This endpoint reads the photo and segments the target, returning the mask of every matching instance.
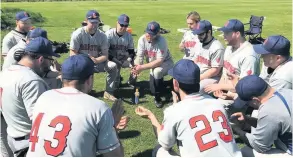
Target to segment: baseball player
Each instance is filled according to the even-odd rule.
[[[123,157],[123,148],[117,136],[114,126],[114,121],[111,109],[107,105],[106,103],[87,94],[91,90],[94,71],[94,63],[90,57],[84,54],[80,54],[68,57],[62,65],[62,79],[64,87],[60,89],[49,90],[41,95],[37,101],[35,107],[33,114],[33,124],[30,136],[29,148],[27,156],[30,157],[60,156],[73,157],[94,157],[101,154],[104,156],[116,157]],[[121,100],[115,102],[120,109],[123,108]]]
[[[148,23],[147,27],[145,31],[146,33],[140,37],[138,41],[137,52],[137,57],[135,60],[135,66],[133,69],[133,74],[138,74],[144,70],[150,69],[150,86],[151,92],[154,96],[154,101],[157,108],[162,108],[163,104],[162,105],[161,94],[163,91],[164,85],[164,81],[163,77],[167,74],[168,70],[171,69],[174,64],[165,39],[164,37],[160,35],[159,30],[160,32],[160,27],[159,23],[153,21]],[[144,57],[146,57],[147,63],[143,65]]]
[[[224,46],[221,44],[222,43],[212,36],[212,25],[209,21],[205,20],[201,20],[203,21],[198,22],[197,26],[193,31],[193,33],[197,35],[200,42],[202,43],[200,51],[196,53],[193,60],[199,66],[201,71],[200,80],[201,80],[200,84],[201,86],[200,91],[203,92],[203,89],[206,85],[215,83],[219,81],[224,61]]]
[[[35,103],[37,99],[41,94],[49,89],[49,87],[45,81],[40,77],[45,73],[44,70],[48,69],[53,56],[59,56],[53,53],[52,46],[48,40],[42,37],[38,37],[30,41],[30,42],[25,49],[25,51],[17,65],[13,65],[8,68],[1,73],[0,82],[0,86],[2,90],[2,113],[7,124],[8,143],[15,156],[24,156],[27,150],[28,146],[28,141],[29,133],[31,129],[31,122],[32,112],[34,108]]]
[[[162,124],[160,124],[152,112],[142,107],[138,107],[135,111],[138,115],[146,117],[151,121],[156,133],[157,133],[159,146],[157,147],[155,152],[157,157],[170,157],[171,155],[170,149],[177,143],[180,151],[180,156],[185,157],[227,157],[242,156],[233,137],[233,133],[227,120],[228,119],[222,104],[220,101],[209,96],[199,93],[200,83],[200,69],[193,61],[186,59],[181,59],[173,68],[169,70],[168,74],[172,76],[174,89],[179,95],[181,101],[177,103],[176,97],[173,97],[174,104],[166,109],[164,112],[164,119]],[[173,96],[176,95],[173,91]]]
[[[292,89],[293,66],[292,58],[290,55],[290,41],[286,38],[283,36],[279,35],[275,35],[273,36],[269,36],[266,40],[262,45],[256,45],[254,46],[256,53],[260,54],[263,59],[263,63],[262,70],[260,76],[262,78],[266,81],[267,81],[270,86],[276,89],[284,88],[291,89]]]
[[[244,26],[242,22],[236,19],[232,19],[227,21],[225,25],[221,28],[219,30],[224,32],[224,38],[228,46],[226,47],[224,55],[224,65],[222,74],[219,83],[212,84],[205,86],[204,91],[208,93],[212,93],[213,91],[214,96],[220,98],[220,100],[224,102],[225,106],[227,106],[227,110],[233,112],[233,106],[229,106],[234,103],[233,98],[230,97],[233,92],[235,88],[228,78],[227,74],[229,73],[234,74],[240,77],[240,78],[244,77],[248,75],[259,74],[259,69],[260,55],[256,54],[253,48],[252,44],[245,40],[244,33]]]
[[[95,10],[89,10],[86,15],[87,26],[82,27],[73,32],[70,43],[70,55],[75,55],[81,53],[88,54],[95,63],[95,72],[102,72],[107,71],[106,86],[106,90],[104,93],[104,98],[113,101],[117,99],[114,96],[115,84],[115,80],[118,74],[117,65],[113,62],[108,60],[108,51],[109,49],[107,37],[103,32],[98,29],[98,26],[100,22],[100,17],[99,13]]]
[[[124,14],[123,14],[118,17],[117,25],[116,23],[116,28],[113,28],[109,30],[105,33],[107,35],[109,47],[109,60],[115,62],[117,66],[118,72],[118,74],[115,81],[115,89],[119,87],[121,81],[120,80],[120,72],[121,68],[127,68],[131,67],[131,62],[135,55],[133,39],[131,34],[127,32],[127,29],[129,25],[130,20],[128,16]]]
[[[185,32],[183,37],[179,45],[179,49],[186,54],[184,56],[183,58],[186,59],[193,59],[195,55],[195,54],[199,52],[201,47],[201,43],[199,40],[197,35],[193,33],[192,34],[192,30],[196,28],[198,23],[201,19],[199,13],[195,12],[197,11],[193,11],[187,14],[186,20],[189,30]]]
[[[27,34],[31,28],[32,27],[31,24],[30,16],[27,12],[23,11],[16,13],[16,18],[15,16],[16,22],[16,28],[8,33],[3,39],[2,44],[2,56],[6,56],[9,50],[18,43],[21,39],[25,39]]]
[[[240,100],[253,102],[254,103],[249,105],[259,110],[257,118],[246,116],[241,113],[236,113],[232,115],[235,124],[232,127],[236,134],[238,134],[240,138],[248,146],[241,149],[243,156],[249,157],[270,156],[279,157],[292,155],[292,118],[291,114],[292,110],[292,89],[282,89],[277,90],[268,85],[264,80],[259,77],[255,75],[251,75],[243,78],[237,83],[236,88],[236,92],[238,95],[238,99],[235,101],[234,106],[239,106],[238,102]],[[241,130],[239,122],[245,123],[245,124],[255,128],[249,133]],[[272,147],[274,143],[275,147]]]

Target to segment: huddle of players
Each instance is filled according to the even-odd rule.
[[[145,69],[150,69],[150,87],[157,107],[162,107],[160,95],[163,89],[163,77],[168,74],[172,76],[174,89],[173,96],[174,105],[165,109],[163,125],[159,123],[154,115],[147,109],[143,107],[137,107],[136,113],[151,120],[158,138],[158,144],[156,155],[173,154],[172,147],[178,142],[181,156],[193,155],[198,156],[241,156],[233,136],[232,129],[253,149],[254,154],[270,151],[274,140],[279,140],[281,150],[291,152],[289,137],[291,133],[291,105],[290,94],[286,90],[277,92],[274,88],[287,88],[292,89],[292,76],[280,70],[287,66],[286,70],[292,69],[292,60],[289,53],[290,42],[282,36],[270,36],[262,46],[260,51],[255,51],[253,46],[244,39],[244,26],[239,20],[233,19],[228,21],[220,30],[224,32],[224,38],[227,42],[228,46],[225,50],[223,45],[212,36],[212,25],[209,21],[201,20],[199,14],[195,12],[190,12],[187,17],[187,23],[191,30],[185,33],[179,47],[185,54],[184,58],[174,65],[165,38],[159,35],[160,25],[156,22],[151,22],[147,25],[146,32],[138,41],[136,59],[132,68],[132,74],[138,74]],[[100,21],[98,12],[91,10],[86,14],[87,26],[78,29],[72,35],[70,45],[70,57],[62,64],[61,75],[64,88],[51,90],[47,84],[40,76],[49,68],[53,56],[58,56],[53,53],[50,44],[40,33],[30,41],[24,49],[25,53],[21,55],[18,65],[12,65],[1,74],[2,106],[2,113],[8,125],[8,143],[15,155],[24,155],[28,150],[28,156],[61,156],[94,156],[99,153],[108,156],[123,156],[123,149],[116,134],[116,130],[125,128],[128,118],[122,117],[123,109],[121,101],[116,99],[113,94],[118,87],[120,82],[119,70],[123,67],[129,67],[131,61],[129,57],[134,51],[132,36],[126,31],[130,18],[124,14],[119,16],[116,28],[110,30],[104,34],[97,28]],[[244,103],[258,109],[260,119],[266,118],[262,123],[262,130],[258,125],[260,121],[255,121],[250,125],[257,128],[250,133],[244,132],[235,119],[232,128],[229,124],[229,118],[231,114],[240,110],[234,107],[243,107]],[[106,90],[103,98],[115,101],[113,108],[109,109],[105,103],[85,94],[92,90],[93,74],[102,71],[107,71]],[[261,108],[268,100],[272,100],[267,109],[272,105],[283,104],[279,101],[274,101],[276,96],[282,96],[285,105],[289,104],[289,114],[284,114],[285,107],[278,107],[278,114],[271,110],[269,114]],[[269,67],[269,71],[263,71],[262,75],[267,83],[257,76],[259,67],[259,57],[262,52],[265,66]],[[268,127],[276,117],[288,122],[282,122],[282,127]],[[237,117],[240,121],[253,119],[236,112],[232,116]],[[248,153],[250,148],[245,148],[242,152],[243,156]],[[215,99],[206,94],[211,94],[220,99]],[[28,20],[26,14],[23,13],[24,21]],[[11,106],[11,102],[21,106]],[[143,64],[145,56],[148,63]],[[259,101],[253,104],[249,100]],[[275,134],[274,139],[269,134]]]

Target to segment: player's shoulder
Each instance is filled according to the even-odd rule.
[[[81,35],[85,34],[85,32],[84,27],[81,27],[79,28],[74,31],[73,30],[72,37],[83,36]]]
[[[224,49],[224,45],[217,39],[215,37],[212,43],[212,47],[220,49]]]
[[[114,36],[115,34],[114,33],[116,32],[116,28],[112,28],[108,30],[104,33],[108,36]]]
[[[140,42],[146,42],[146,35],[144,34],[140,36],[138,40]]]
[[[13,30],[11,31],[4,36],[3,41],[4,42],[9,41],[14,38],[14,35]]]

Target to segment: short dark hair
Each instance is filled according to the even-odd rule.
[[[178,82],[179,86],[180,89],[183,90],[186,94],[190,94],[199,92],[200,86],[200,84],[199,83],[193,84],[187,84]]]

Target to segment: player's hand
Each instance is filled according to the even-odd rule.
[[[206,93],[210,93],[221,90],[221,86],[218,84],[212,84],[205,86],[204,90]]]
[[[137,74],[139,74],[142,70],[143,72],[143,68],[142,65],[136,65],[134,68],[134,73]]]
[[[245,118],[243,114],[244,113],[238,112],[231,115],[231,120],[235,120],[236,119],[241,122],[245,121]]]
[[[115,122],[114,126],[117,127],[117,125],[118,125],[120,121],[122,116],[123,116],[124,112],[125,112],[122,100],[120,99],[116,99],[114,103],[113,104],[112,108],[111,108],[114,119],[114,124]]]
[[[177,103],[179,100],[178,95],[173,91],[171,91],[172,94],[173,104]]]
[[[121,117],[121,118],[119,122],[116,127],[116,129],[121,130],[122,130],[126,128],[130,118],[128,116],[125,116]]]
[[[230,80],[234,87],[236,87],[236,85],[240,79],[240,77],[236,75],[229,72],[227,74],[229,80]]]
[[[233,93],[224,93],[223,91],[219,90],[214,92],[213,93],[213,94],[215,97],[220,98],[224,100],[234,100],[235,94]]]
[[[141,106],[139,106],[135,109],[135,113],[140,116],[142,117],[146,117],[146,118],[150,116],[152,113],[151,111]]]
[[[90,55],[89,56],[95,64],[98,64],[98,62],[95,57],[94,57]]]

